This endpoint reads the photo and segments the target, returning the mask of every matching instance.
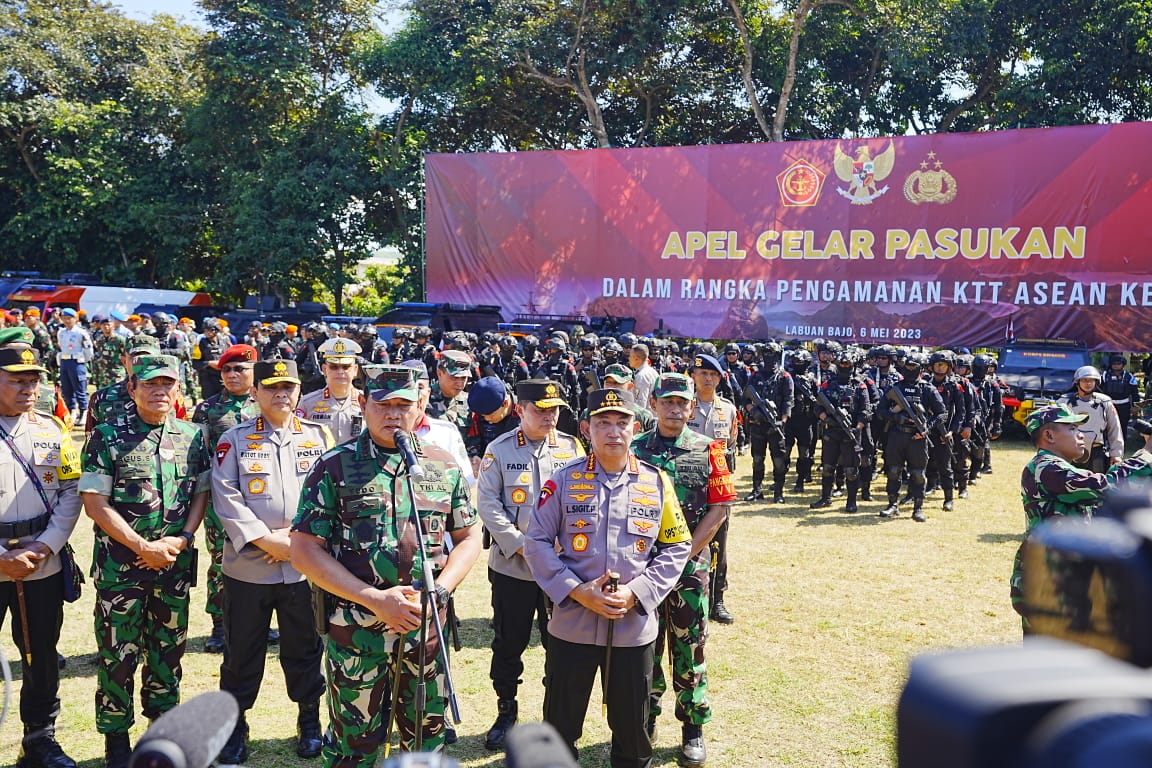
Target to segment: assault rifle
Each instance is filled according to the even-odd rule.
[[[849,414],[831,401],[822,389],[816,387],[815,396],[819,405],[825,412],[832,425],[837,428],[852,440],[855,453],[863,453],[863,448],[860,437],[851,421]]]
[[[951,438],[951,434],[944,419],[936,418],[933,424],[929,424],[927,415],[923,407],[919,402],[913,405],[907,399],[902,390],[897,386],[891,386],[886,393],[886,397],[897,405],[893,412],[903,412],[913,421],[918,433],[927,438],[934,430],[942,440]]]
[[[760,414],[768,424],[773,432],[782,432],[778,411],[775,404],[769,400],[765,400],[755,389],[751,384],[745,386],[743,393],[745,398],[750,401],[753,406]]]

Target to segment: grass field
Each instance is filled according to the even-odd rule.
[[[761,768],[780,766],[869,768],[894,765],[895,708],[910,657],[925,650],[1019,641],[1019,623],[1008,602],[1008,575],[1024,523],[1019,498],[1019,472],[1033,451],[1024,442],[996,444],[993,474],[984,476],[953,513],[940,512],[940,494],[928,498],[929,522],[917,525],[907,516],[884,521],[875,514],[884,506],[880,481],[873,485],[878,501],[862,504],[859,514],[844,514],[841,501],[831,510],[809,511],[812,491],[781,505],[736,503],[729,537],[731,586],[726,601],[737,623],[711,627],[708,646],[710,694],[715,719],[705,729],[712,767]],[[448,752],[465,766],[502,766],[504,756],[484,751],[482,738],[494,718],[496,701],[488,680],[488,586],[481,560],[457,595],[465,649],[454,656],[453,671],[461,702],[460,741]],[[59,740],[85,768],[101,766],[103,741],[93,728],[94,665],[91,585],[78,603],[67,606],[62,649],[69,659],[63,682]],[[262,695],[249,717],[253,733],[250,765],[264,767],[317,765],[294,757],[295,711],[285,694],[278,664],[270,657]],[[184,697],[217,688],[220,657],[202,652],[209,626],[202,587],[194,591],[190,638],[184,662]],[[608,732],[594,693],[581,750],[582,766],[607,766]],[[538,718],[542,700],[543,651],[535,644],[530,650],[520,699],[522,719]],[[656,765],[674,765],[680,733],[668,700],[657,737]],[[0,730],[0,764],[14,764],[21,732],[18,717],[9,716]],[[83,564],[91,557],[91,525],[83,519],[72,538]],[[737,466],[737,490],[747,493],[750,458],[742,456]],[[6,630],[0,642],[18,677],[15,646]],[[145,730],[138,722],[133,738]]]

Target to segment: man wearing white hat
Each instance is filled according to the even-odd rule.
[[[359,400],[361,393],[351,384],[358,373],[357,357],[361,352],[361,347],[355,341],[345,338],[330,338],[316,350],[322,361],[321,368],[326,383],[324,388],[308,394],[301,399],[297,413],[304,418],[315,421],[328,427],[338,444],[343,443],[358,436],[362,428],[363,418]]]

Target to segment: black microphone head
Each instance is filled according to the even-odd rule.
[[[208,768],[225,744],[238,720],[239,710],[235,698],[227,692],[215,691],[198,696],[159,717],[144,733],[133,752],[129,764],[129,768]]]
[[[404,430],[396,429],[393,434],[393,439],[398,449],[404,452],[414,450],[412,439],[412,436]]]
[[[510,731],[506,739],[506,768],[579,768],[577,761],[554,727],[548,723],[525,723],[516,726]]]
[[[393,434],[393,439],[397,448],[401,453],[404,458],[409,474],[412,478],[419,479],[424,477],[425,473],[421,465],[415,452],[413,437],[408,433],[402,430],[397,429]]]

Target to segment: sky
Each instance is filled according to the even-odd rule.
[[[199,8],[193,0],[112,0],[113,5],[118,6],[128,17],[143,20],[147,20],[157,13],[166,13],[180,18],[187,23],[203,25],[203,18]]]

